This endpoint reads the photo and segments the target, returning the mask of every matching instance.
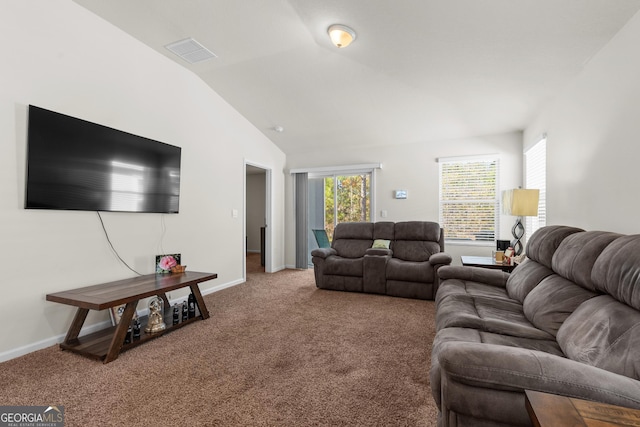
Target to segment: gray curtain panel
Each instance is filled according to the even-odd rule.
[[[296,248],[296,268],[308,268],[309,259],[308,250],[308,173],[296,173],[294,180],[295,206],[295,218]]]

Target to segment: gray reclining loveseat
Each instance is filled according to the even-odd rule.
[[[532,390],[640,409],[640,235],[627,236],[599,231],[584,231],[573,227],[551,226],[536,231],[527,244],[527,259],[510,274],[499,271],[470,267],[444,267],[439,270],[441,282],[436,299],[436,326],[438,331],[433,344],[430,378],[433,396],[440,410],[439,426],[532,426],[525,407],[525,390]]]
[[[336,226],[331,248],[320,248],[312,251],[316,286],[323,289],[375,293],[403,297],[423,299],[433,299],[438,287],[437,268],[451,263],[451,257],[444,252],[444,239],[442,230],[438,223],[422,221],[394,222],[378,222],[374,223],[362,222],[340,223]],[[374,242],[382,243],[383,248],[374,247]]]

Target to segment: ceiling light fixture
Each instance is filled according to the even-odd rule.
[[[346,47],[353,42],[356,38],[356,34],[354,30],[344,25],[338,24],[334,24],[329,27],[327,31],[333,44],[338,48],[342,48]]]

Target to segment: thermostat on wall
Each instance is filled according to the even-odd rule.
[[[395,193],[395,198],[398,199],[406,199],[407,197],[407,191],[405,190],[396,190]]]

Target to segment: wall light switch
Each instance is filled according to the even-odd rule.
[[[381,210],[381,213],[380,211],[381,218],[387,218],[387,210]]]
[[[237,218],[238,216],[238,211],[237,209],[233,209],[232,212],[232,216],[233,218]]]

